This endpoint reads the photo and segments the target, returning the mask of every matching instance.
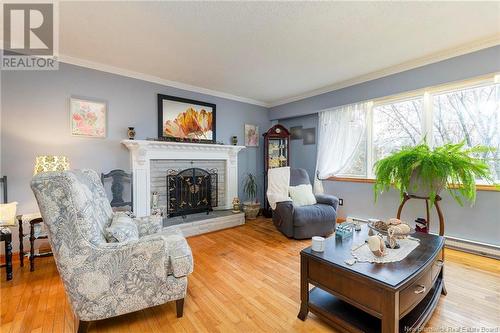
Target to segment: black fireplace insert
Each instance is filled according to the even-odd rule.
[[[189,168],[181,171],[173,170],[168,170],[166,182],[167,186],[167,213],[168,217],[183,216],[196,213],[205,212],[210,213],[218,204],[218,194],[217,169],[210,169],[206,170],[199,168]]]

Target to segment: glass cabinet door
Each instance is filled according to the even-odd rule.
[[[268,146],[268,164],[269,168],[283,167],[288,165],[288,140],[283,138],[270,138]]]

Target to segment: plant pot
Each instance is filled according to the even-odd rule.
[[[257,215],[259,214],[260,208],[260,203],[245,202],[243,208],[244,213],[245,211],[245,217],[248,219],[256,219]]]
[[[425,198],[430,197],[430,193],[434,190],[438,196],[444,188],[446,182],[442,180],[438,179],[434,179],[430,182],[423,181],[420,176],[420,169],[418,168],[413,171],[409,181],[408,194],[410,195]]]

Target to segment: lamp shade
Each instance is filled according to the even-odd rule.
[[[16,216],[17,202],[10,202],[12,203],[0,204],[0,226],[12,226],[16,224]]]
[[[64,171],[69,169],[69,162],[67,156],[62,156],[44,155],[36,157],[35,165],[34,170],[34,175],[42,172],[53,171]]]

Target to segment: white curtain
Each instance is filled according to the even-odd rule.
[[[351,162],[365,134],[367,113],[372,102],[359,103],[343,106],[319,112],[317,158],[314,187],[315,193],[323,193],[323,189],[321,180],[341,173]]]

